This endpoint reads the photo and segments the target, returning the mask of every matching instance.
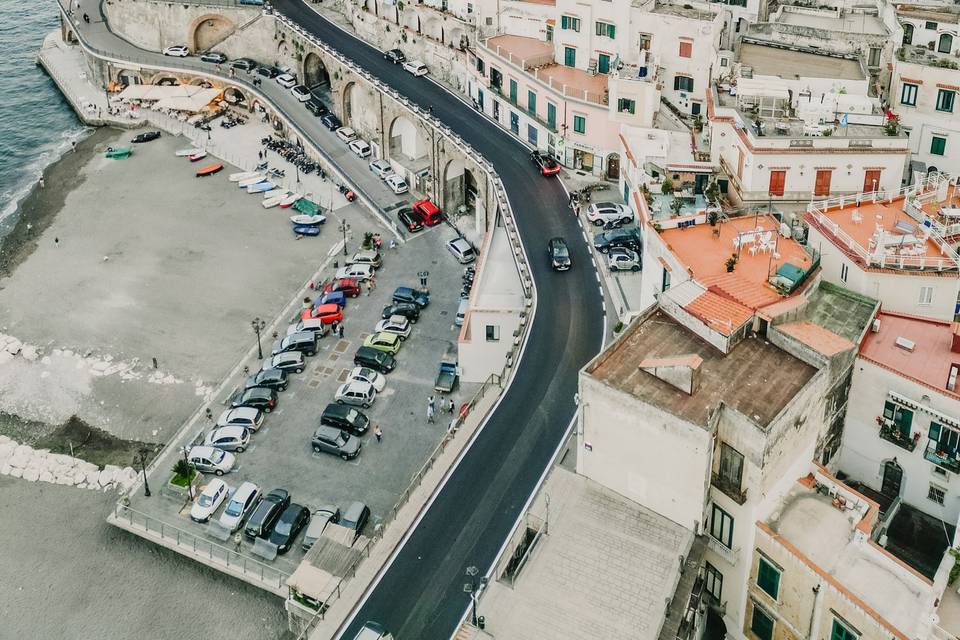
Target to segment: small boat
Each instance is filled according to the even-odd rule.
[[[124,159],[129,157],[132,153],[132,149],[128,148],[116,148],[108,147],[106,151],[105,157],[113,159]]]
[[[315,236],[319,235],[320,231],[320,227],[317,225],[294,225],[293,230],[294,234],[300,236]]]
[[[282,199],[290,194],[289,190],[281,189],[276,189],[271,192],[264,193],[264,199],[278,197]]]
[[[212,164],[199,169],[196,173],[196,177],[202,177],[212,175],[219,172],[223,169],[223,164]]]
[[[200,151],[192,155],[188,156],[190,162],[195,162],[200,160],[206,157],[207,155],[206,151]]]
[[[242,172],[230,174],[227,179],[232,182],[238,182],[250,178],[257,176],[260,173],[253,171],[248,172]]]
[[[191,148],[178,150],[174,154],[178,157],[188,157],[203,152],[203,150],[199,148]]]
[[[302,197],[300,193],[292,193],[287,196],[280,204],[280,208],[288,208],[292,206],[298,200]]]
[[[275,189],[275,185],[269,181],[263,181],[246,187],[247,193],[261,193],[268,192]]]
[[[320,213],[320,205],[306,198],[301,198],[294,203],[292,207],[295,210],[306,215],[316,215]]]
[[[284,193],[277,193],[277,190],[265,193],[265,197],[261,205],[266,209],[278,206],[285,195]]]
[[[152,131],[139,134],[132,139],[132,143],[143,143],[155,140],[161,137],[161,133],[158,131]]]
[[[241,189],[264,181],[266,177],[261,173],[256,173],[254,175],[239,181],[238,185]]]
[[[325,223],[326,217],[320,214],[312,215],[299,214],[297,215],[290,216],[290,221],[295,225],[320,225]]]

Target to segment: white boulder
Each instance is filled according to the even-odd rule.
[[[118,469],[108,464],[99,474],[98,481],[99,486],[106,487],[113,483]]]
[[[39,479],[40,473],[37,467],[29,467],[24,469],[21,477],[25,480],[35,482]]]
[[[38,353],[36,347],[29,345],[24,345],[21,350],[20,355],[24,358],[29,361],[36,361],[38,358]]]
[[[94,470],[92,471],[87,471],[85,475],[85,480],[86,484],[91,485],[99,485],[99,480],[100,470]]]
[[[16,355],[21,352],[22,346],[22,342],[14,338],[7,342],[4,348],[6,352],[12,355]]]
[[[39,475],[39,480],[43,482],[52,483],[55,479],[54,475],[48,470],[42,470]]]
[[[22,477],[23,469],[21,468],[13,467],[12,469],[11,467],[9,474],[11,477],[18,478]]]

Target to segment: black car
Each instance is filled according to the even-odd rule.
[[[568,246],[562,237],[555,237],[549,240],[547,251],[551,266],[556,271],[565,271],[570,269],[572,265]]]
[[[283,352],[296,351],[303,353],[306,356],[313,356],[318,350],[318,339],[317,332],[308,330],[295,332],[285,337],[274,342],[272,346],[272,355],[276,355]]]
[[[250,538],[264,537],[268,536],[280,515],[290,505],[290,494],[284,489],[278,488],[271,491],[262,499],[249,518],[244,529],[245,535]]]
[[[273,66],[258,66],[255,71],[255,73],[265,78],[269,79],[273,79],[280,75],[281,71],[277,68]]]
[[[410,303],[394,303],[385,307],[382,312],[382,318],[386,319],[394,315],[400,315],[407,318],[412,323],[416,323],[419,318],[420,313],[420,309],[416,304]]]
[[[548,177],[559,173],[561,169],[560,165],[551,157],[542,155],[539,151],[535,150],[530,155],[532,162],[536,165],[543,176]]]
[[[612,247],[626,247],[638,252],[640,251],[642,242],[640,232],[635,228],[623,229],[621,228],[608,231],[598,234],[594,238],[594,247],[602,253],[607,253]]]
[[[338,117],[332,113],[328,113],[321,118],[321,122],[328,130],[333,131],[340,128],[342,124]]]
[[[276,406],[278,398],[278,394],[275,390],[262,387],[254,387],[241,393],[231,402],[231,406],[235,408],[243,406],[255,408],[267,413],[271,412]]]
[[[361,346],[354,355],[354,365],[368,367],[386,375],[396,367],[396,361],[393,355],[387,353],[371,347]]]
[[[397,211],[397,215],[401,223],[409,232],[416,232],[423,229],[423,224],[419,218],[410,207],[403,207]]]
[[[395,64],[399,64],[407,60],[406,59],[405,54],[399,49],[391,49],[383,54],[384,59],[389,61]]]
[[[286,552],[291,548],[296,537],[308,523],[310,519],[310,511],[304,506],[294,503],[286,508],[277,520],[269,537],[269,542],[277,547],[277,553],[281,554]]]
[[[287,373],[280,369],[272,368],[260,372],[247,378],[245,385],[246,389],[258,387],[264,387],[280,391],[284,391],[287,387]]]
[[[429,295],[424,291],[418,290],[411,287],[405,287],[401,286],[396,288],[393,293],[392,298],[392,303],[413,303],[421,309],[426,308],[429,304]]]
[[[362,435],[367,432],[369,425],[369,419],[364,413],[353,407],[330,402],[326,407],[321,415],[320,424],[332,426],[348,431],[354,435]]]
[[[226,62],[228,58],[225,54],[218,52],[208,52],[200,56],[200,61],[205,62],[219,64]]]
[[[139,134],[132,139],[131,143],[143,143],[155,140],[161,137],[160,131],[151,131]]]
[[[340,515],[339,525],[355,532],[354,540],[361,534],[370,516],[370,508],[361,502],[355,501],[349,505]]]
[[[258,63],[251,59],[247,58],[241,58],[232,62],[231,65],[234,69],[250,72],[258,66]]]
[[[318,117],[322,116],[328,113],[329,111],[325,104],[318,100],[314,99],[309,100],[305,103],[305,107],[314,115]]]

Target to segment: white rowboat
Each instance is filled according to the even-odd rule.
[[[178,150],[174,153],[178,157],[187,157],[198,154],[203,152],[203,149],[197,148],[193,148],[189,149],[184,149]]]
[[[265,175],[260,173],[256,173],[249,177],[242,179],[237,183],[240,188],[245,188],[252,185],[256,184],[265,180]]]
[[[238,182],[259,175],[258,172],[240,172],[228,175],[228,180],[232,182]]]
[[[319,214],[312,216],[303,214],[299,214],[290,217],[290,221],[296,225],[312,225],[323,224],[327,218],[323,215]]]
[[[300,193],[293,193],[288,195],[281,201],[280,206],[282,208],[287,208],[291,207],[294,203],[302,197]]]
[[[278,206],[285,195],[274,195],[277,191],[265,192],[265,198],[262,203],[262,206],[266,209]]]

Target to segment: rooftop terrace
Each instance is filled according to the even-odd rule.
[[[773,46],[757,43],[746,42],[741,46],[739,64],[751,67],[754,75],[774,76],[786,79],[811,78],[825,78],[847,80],[864,80],[866,76],[859,62],[853,58],[828,55]]]
[[[905,62],[927,66],[944,68],[954,70],[960,69],[960,62],[956,56],[948,53],[941,53],[935,50],[929,50],[927,47],[918,45],[901,46],[897,51],[897,56],[898,60]]]
[[[853,13],[828,9],[822,10],[805,7],[788,6],[782,6],[771,19],[777,23],[845,34],[858,34],[884,36],[889,35],[889,31],[879,16],[867,14],[862,12]]]

